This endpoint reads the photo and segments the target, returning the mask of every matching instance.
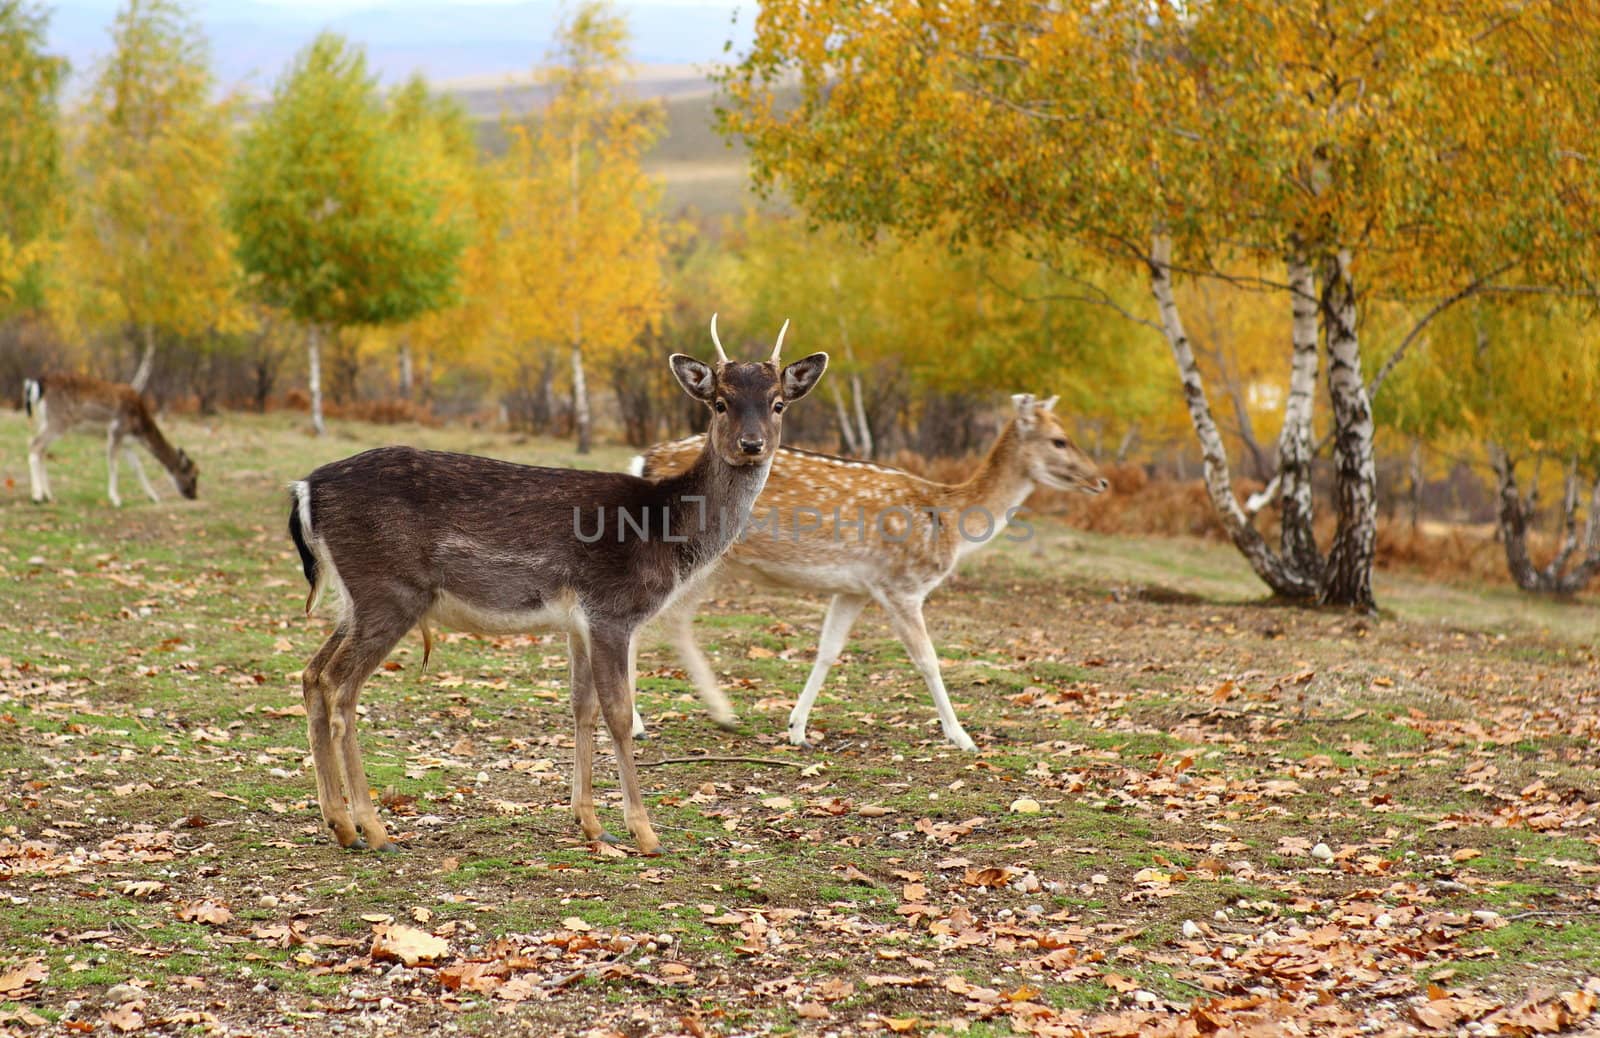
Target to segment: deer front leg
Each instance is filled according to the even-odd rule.
[[[797,746],[808,746],[807,735],[809,715],[829,671],[842,652],[852,627],[868,601],[862,596],[839,594],[832,599],[823,622],[815,662],[801,694],[788,720],[788,735],[790,743]]]
[[[586,838],[591,841],[616,842],[599,821],[593,798],[592,776],[595,745],[595,723],[600,709],[592,677],[589,650],[582,635],[573,633],[568,636],[571,698],[575,727],[575,752],[571,802],[574,815]]]
[[[921,598],[887,598],[884,603],[895,632],[905,646],[912,663],[922,676],[932,695],[945,737],[963,751],[975,751],[978,747],[956,717],[943,682],[937,654],[926,631],[923,615]]]
[[[630,634],[614,637],[594,636],[590,657],[593,686],[613,742],[624,799],[624,820],[641,853],[652,857],[661,853],[660,842],[652,827],[643,801],[633,752],[632,719],[632,691],[628,684],[628,646]]]
[[[331,731],[326,666],[345,640],[347,629],[341,625],[325,642],[305,668],[302,675],[303,695],[306,712],[309,743],[313,758],[319,805],[325,824],[341,847],[354,847],[360,844],[360,837],[345,803],[342,770],[335,753]]]
[[[149,480],[138,454],[131,447],[125,446],[124,453],[134,471],[142,489],[152,502],[159,502],[160,498]]]
[[[44,459],[44,452],[50,441],[41,433],[30,440],[28,454],[31,500],[36,503],[42,503],[51,499],[51,494]]]

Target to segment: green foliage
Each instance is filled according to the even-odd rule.
[[[228,218],[239,239],[239,258],[264,300],[284,308],[301,321],[335,326],[399,323],[449,304],[455,297],[459,259],[467,237],[459,223],[438,219],[446,188],[402,116],[391,122],[361,50],[325,33],[301,53],[276,88],[270,106],[245,131],[229,185]]]
[[[62,169],[62,148],[59,120],[59,93],[68,69],[65,60],[46,53],[47,10],[24,0],[0,0],[0,309],[19,296],[24,306],[36,301],[36,292],[29,290],[37,271],[37,243],[57,224],[65,186]]]

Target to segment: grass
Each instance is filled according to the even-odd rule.
[[[599,856],[579,839],[566,807],[571,738],[559,638],[444,636],[427,671],[413,639],[366,686],[360,734],[372,781],[407,852],[394,858],[339,852],[321,831],[296,675],[329,626],[303,614],[305,588],[285,527],[285,481],[373,443],[399,441],[547,464],[622,467],[631,451],[610,445],[581,460],[566,445],[460,429],[335,425],[326,439],[309,438],[292,415],[173,419],[170,435],[201,464],[201,500],[106,504],[101,440],[73,435],[52,451],[53,506],[30,505],[22,451],[0,457],[0,891],[0,973],[39,958],[50,976],[12,1009],[64,1020],[121,982],[146,984],[152,1013],[208,1006],[232,1029],[261,1030],[299,1012],[378,1013],[392,1030],[450,1024],[469,1033],[591,1025],[670,1029],[687,1013],[706,1031],[811,1030],[800,1005],[825,1003],[837,1029],[873,1029],[891,1017],[1007,1034],[1008,1018],[978,1019],[944,984],[952,975],[1005,992],[1028,987],[1050,1011],[1094,1014],[1132,1008],[1134,989],[1183,1004],[1213,979],[1249,986],[1276,982],[1228,973],[1266,939],[1329,926],[1382,947],[1359,913],[1447,912],[1448,943],[1385,968],[1421,981],[1440,975],[1507,998],[1600,973],[1596,912],[1593,725],[1600,612],[1591,598],[1564,604],[1378,574],[1381,618],[1263,606],[1261,587],[1231,549],[1192,541],[1103,538],[1037,520],[1032,543],[996,542],[931,598],[928,613],[956,709],[982,749],[967,756],[943,743],[926,692],[881,618],[867,613],[813,711],[814,751],[789,748],[783,722],[806,673],[824,603],[728,585],[698,623],[742,722],[734,734],[710,726],[671,653],[649,646],[641,656],[640,706],[652,726],[644,761],[707,753],[785,761],[673,764],[644,771],[650,810],[672,853],[662,859]],[[433,973],[368,960],[375,918],[446,931],[453,955],[470,958],[500,939],[543,950],[574,919],[602,939],[674,937],[665,950],[629,953],[630,975],[585,977],[521,1003],[441,989]],[[1028,943],[1046,932],[1083,953],[1087,972],[1064,982]],[[229,908],[225,923],[186,922],[179,913],[207,898]],[[617,822],[616,786],[604,761],[597,773],[603,814]],[[24,442],[22,416],[0,413],[0,442]],[[1404,1013],[1396,995],[1358,995],[1373,1013]],[[666,962],[693,969],[693,984],[670,982]],[[980,885],[982,870],[1011,870],[999,886]],[[1008,811],[1023,796],[1040,803],[1037,815]],[[162,885],[146,897],[125,893],[139,880]],[[1146,601],[1130,587],[1180,592]],[[317,944],[270,936],[287,926]]]

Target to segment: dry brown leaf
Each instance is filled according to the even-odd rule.
[[[34,985],[47,980],[49,971],[42,960],[34,959],[13,970],[0,975],[0,997],[11,999],[19,998]]]
[[[133,1001],[105,1011],[101,1018],[115,1030],[124,1033],[129,1033],[141,1030],[146,1026],[142,1011],[144,1007],[144,1001]]]
[[[207,899],[184,904],[177,911],[178,919],[187,922],[196,922],[206,925],[219,926],[224,925],[234,919],[231,911],[226,905]]]
[[[381,925],[376,929],[370,953],[371,958],[376,961],[384,960],[397,961],[409,967],[424,963],[437,963],[449,953],[448,942],[419,929],[403,925]]]

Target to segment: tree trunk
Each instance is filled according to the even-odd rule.
[[[1535,511],[1534,493],[1525,502],[1516,483],[1515,463],[1501,446],[1491,443],[1487,451],[1497,478],[1499,499],[1498,524],[1507,559],[1508,571],[1520,589],[1537,593],[1567,595],[1582,591],[1600,570],[1600,479],[1594,483],[1582,538],[1578,534],[1576,515],[1579,497],[1576,464],[1569,468],[1564,492],[1562,522],[1564,533],[1562,544],[1549,564],[1541,570],[1533,564],[1527,548],[1527,532]],[[1581,544],[1584,556],[1576,567],[1566,569],[1573,555]]]
[[[845,453],[854,457],[863,457],[861,446],[857,440],[855,428],[838,387],[838,382],[835,380],[828,383],[829,393],[835,408],[837,422],[844,442]]]
[[[574,423],[577,440],[577,451],[580,455],[589,453],[592,446],[592,423],[588,390],[585,377],[584,364],[581,346],[575,342],[571,350],[571,359],[573,375],[573,395]]]
[[[1121,439],[1114,460],[1117,465],[1125,464],[1134,447],[1138,444],[1140,437],[1139,423],[1136,421],[1131,423]]]
[[[1376,540],[1376,471],[1373,451],[1374,423],[1361,368],[1356,319],[1356,304],[1348,250],[1326,259],[1322,305],[1329,362],[1328,382],[1335,427],[1334,443],[1336,527],[1319,594],[1320,602],[1370,611],[1375,609],[1370,579]]]
[[[398,392],[401,399],[411,400],[413,389],[413,361],[411,349],[408,342],[403,342],[399,345],[398,358],[399,363],[398,382]]]
[[[1300,574],[1320,574],[1323,564],[1313,530],[1312,464],[1313,460],[1312,424],[1318,363],[1318,302],[1312,266],[1304,256],[1296,252],[1288,258],[1288,279],[1292,296],[1292,338],[1293,352],[1289,389],[1278,445],[1281,522],[1280,551],[1284,559]]]
[[[1199,368],[1174,297],[1170,268],[1171,242],[1164,234],[1155,236],[1150,263],[1151,289],[1159,308],[1162,327],[1174,357],[1183,386],[1186,404],[1202,451],[1204,483],[1226,532],[1257,574],[1276,594],[1301,599],[1313,597],[1318,590],[1313,576],[1298,571],[1274,554],[1248,519],[1234,495],[1225,447],[1212,414]]]
[[[140,393],[144,392],[153,371],[153,364],[155,352],[155,339],[153,326],[147,323],[141,326],[143,349],[140,361],[130,383],[133,389]]]
[[[850,379],[852,391],[854,415],[857,430],[856,435],[861,449],[860,456],[869,459],[875,457],[875,441],[865,411],[862,385],[859,373],[852,373]]]
[[[1420,438],[1413,437],[1408,460],[1409,488],[1408,488],[1410,528],[1414,534],[1419,530],[1424,484],[1424,472],[1422,462],[1422,448]]]
[[[324,435],[326,430],[323,415],[320,344],[321,328],[319,324],[314,323],[309,326],[307,332],[309,376],[309,388],[311,399],[311,415],[313,431],[318,436]]]

